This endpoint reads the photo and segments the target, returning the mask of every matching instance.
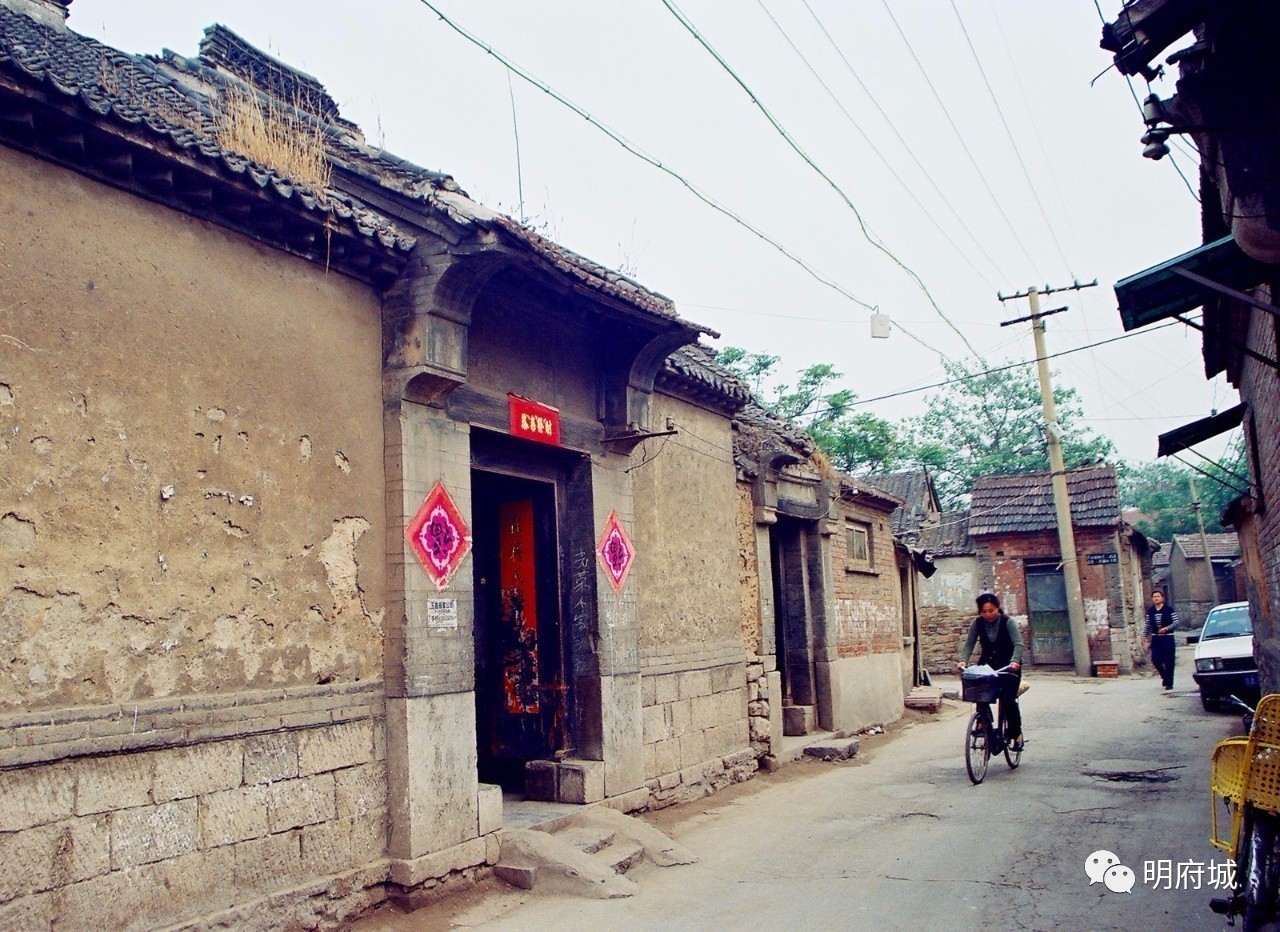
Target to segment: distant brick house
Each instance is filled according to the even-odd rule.
[[[940,513],[934,522],[923,527],[918,546],[932,557],[936,571],[932,577],[921,581],[918,606],[921,667],[931,673],[948,673],[952,671],[961,646],[976,612],[974,599],[980,588],[981,575],[974,543],[969,534],[969,513],[968,509]]]
[[[1211,591],[1205,568],[1204,545],[1199,534],[1176,534],[1169,546],[1169,598],[1179,612],[1184,625],[1200,626],[1211,607],[1218,603],[1236,600],[1235,568],[1241,553],[1239,539],[1236,532],[1205,534],[1209,547],[1209,556],[1214,578],[1214,585]]]
[[[984,477],[974,481],[969,526],[979,569],[979,585],[998,594],[1007,612],[1018,622],[1031,663],[1041,665],[1072,664],[1073,653],[1051,481],[1048,472]],[[1140,654],[1140,623],[1150,566],[1147,539],[1121,521],[1115,468],[1106,465],[1068,471],[1067,477],[1090,656],[1094,662],[1115,661],[1122,672],[1130,671]]]

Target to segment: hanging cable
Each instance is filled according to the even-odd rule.
[[[1041,216],[1048,230],[1060,257],[1073,280],[1078,280],[1058,238],[1056,231],[1040,198],[1035,184],[1032,180],[1024,158],[989,79],[959,10],[954,0],[949,1],[963,35],[1008,139]]]
[[[886,256],[912,279],[942,319],[972,353],[977,352],[967,338],[942,310],[919,275],[886,246],[869,228],[857,207],[839,185],[818,166],[751,89],[671,0],[660,0],[677,20],[743,90],[783,139],[837,194],[852,212],[866,240]]]
[[[1030,266],[1038,278],[1045,279],[1023,244],[1022,238],[1015,228],[991,187],[964,138],[928,74],[889,5],[888,0],[882,0],[882,4],[911,55],[946,119],[994,205]]]

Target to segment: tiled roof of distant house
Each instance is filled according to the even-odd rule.
[[[940,513],[937,523],[924,525],[917,547],[938,557],[971,555],[976,552],[969,530],[969,510],[958,510]]]
[[[1241,552],[1237,533],[1214,533],[1205,535],[1208,542],[1210,558],[1227,560],[1239,557]],[[1189,559],[1204,559],[1204,549],[1199,533],[1195,534],[1175,534],[1174,538],[1177,545]]]
[[[929,510],[928,505],[932,500],[931,486],[927,470],[923,467],[918,469],[872,474],[862,477],[863,482],[874,486],[902,500],[904,504],[894,511],[892,522],[895,535],[911,532],[920,532],[922,524]]]
[[[1050,473],[1043,472],[983,477],[975,480],[971,496],[969,533],[974,536],[1002,533],[1032,532],[1055,529],[1057,525]],[[1072,522],[1074,527],[1109,527],[1119,525],[1121,521],[1116,473],[1112,466],[1097,466],[1067,471],[1067,483],[1071,506]]]

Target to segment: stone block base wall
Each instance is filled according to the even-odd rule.
[[[758,759],[774,752],[772,744],[771,706],[772,698],[763,660],[755,654],[748,654],[746,668],[748,729],[751,749]],[[782,715],[780,700],[777,707],[778,715]]]
[[[751,751],[747,711],[748,686],[742,662],[714,667],[641,676],[645,775],[650,797],[649,808],[659,808],[707,795],[732,783],[749,779],[756,771],[756,755]]]
[[[259,901],[247,916],[260,925],[285,925],[285,917],[311,916],[303,925],[335,924],[384,898],[387,815],[385,757],[379,695],[363,684],[339,696],[312,688],[261,694],[219,697],[141,704],[112,719],[105,710],[29,713],[0,720],[0,734],[33,740],[37,733],[26,719],[42,717],[46,743],[0,749],[0,928],[150,928],[188,922]],[[315,722],[304,727],[282,727],[281,712]],[[138,749],[108,751],[128,738]],[[123,734],[107,734],[109,721],[119,721]],[[249,733],[214,739],[213,732],[234,733]],[[95,741],[105,753],[92,754]]]
[[[938,674],[954,673],[956,662],[974,616],[974,612],[941,606],[922,605],[918,608],[922,666],[927,672]]]
[[[898,720],[903,715],[905,698],[901,680],[901,660],[898,652],[835,659],[827,664],[816,664],[816,671],[820,692],[824,687],[823,680],[829,677],[830,722],[820,722],[822,727],[834,730],[857,731],[873,725],[884,725]]]

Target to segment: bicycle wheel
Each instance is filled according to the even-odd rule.
[[[1277,898],[1280,893],[1280,832],[1274,819],[1255,810],[1245,845],[1246,852],[1244,868],[1245,872],[1241,882],[1244,898],[1243,932],[1259,932],[1266,929],[1273,929],[1279,910]]]
[[[1015,752],[1012,747],[1012,741],[1004,740],[1004,754],[1007,765],[1011,770],[1017,769],[1021,762],[1022,750],[1020,746]],[[999,727],[1001,735],[1006,735],[1006,719],[1003,708],[1000,710],[999,723]]]
[[[987,731],[984,727],[981,711],[975,711],[969,721],[965,734],[965,758],[968,775],[974,784],[980,784],[986,775],[990,754],[987,739]]]

